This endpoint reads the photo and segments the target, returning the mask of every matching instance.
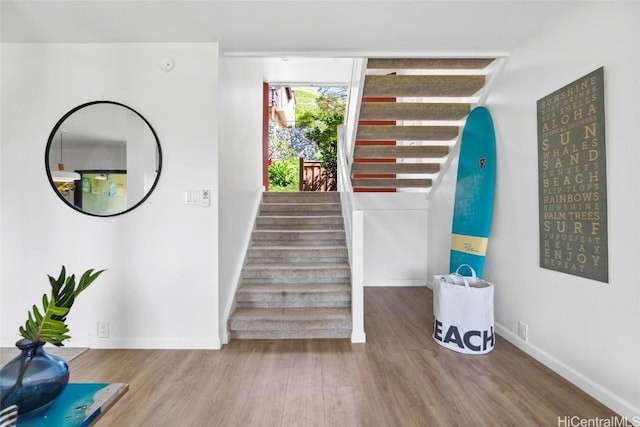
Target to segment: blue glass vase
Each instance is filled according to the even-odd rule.
[[[46,408],[60,395],[68,383],[69,379],[69,368],[67,362],[61,358],[47,353],[43,348],[44,342],[35,342],[25,339],[21,339],[15,345],[21,350],[21,354],[16,357],[0,369],[0,393],[1,399],[0,408],[4,408],[14,404],[18,406],[18,414],[22,415],[38,411]]]

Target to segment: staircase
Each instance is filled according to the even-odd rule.
[[[457,138],[463,121],[485,85],[485,76],[493,59],[477,58],[456,59],[392,58],[370,58],[367,63],[351,173],[352,184],[355,192],[428,191]]]
[[[352,328],[350,272],[339,192],[325,192],[272,193],[267,191],[263,196],[235,300],[236,307],[228,321],[231,339],[344,338],[350,338]]]

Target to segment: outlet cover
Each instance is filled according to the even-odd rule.
[[[518,336],[525,341],[528,341],[528,325],[522,321],[518,321]]]
[[[102,338],[108,338],[109,336],[109,322],[103,321],[99,322],[98,323],[98,336]]]

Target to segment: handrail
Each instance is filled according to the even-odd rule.
[[[347,152],[348,148],[348,144],[346,136],[346,126],[341,124],[338,128],[337,153],[337,188],[341,195],[342,212],[344,220],[347,246],[350,258],[352,251],[352,233],[351,214],[354,205],[353,198],[353,190],[350,178],[350,170]]]
[[[356,58],[354,60],[347,104],[347,111],[345,117],[345,123],[347,128],[345,133],[347,145],[347,158],[349,169],[352,163],[356,137],[358,121],[360,110],[367,62],[367,58]]]
[[[347,102],[347,110],[345,116],[345,124],[338,127],[337,156],[337,188],[341,195],[345,225],[345,230],[347,237],[347,245],[350,257],[352,253],[352,226],[351,221],[354,208],[353,197],[353,188],[351,182],[351,167],[353,160],[353,155],[357,130],[357,125],[362,97],[362,92],[364,85],[364,78],[366,70],[367,58],[355,58],[353,62],[352,74]]]
[[[363,211],[356,209],[351,181],[351,169],[360,107],[366,67],[366,58],[354,59],[354,63],[345,119],[345,125],[338,126],[337,157],[337,187],[341,197],[342,212],[344,220],[347,246],[352,274],[351,278],[352,294],[352,330],[351,341],[355,343],[362,343],[366,341],[364,329],[364,253]]]

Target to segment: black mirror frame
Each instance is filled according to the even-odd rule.
[[[47,178],[56,195],[68,206],[77,211],[83,214],[96,217],[111,217],[118,216],[131,211],[141,205],[154,191],[158,183],[161,174],[163,158],[162,151],[159,139],[153,127],[139,112],[128,106],[119,102],[104,100],[98,100],[85,103],[78,106],[66,113],[56,124],[51,132],[47,142],[44,159]],[[49,158],[51,147],[57,131],[67,118],[80,109],[97,104],[109,104],[123,107],[137,115],[150,129],[156,141],[158,160],[158,164],[155,181],[147,193],[134,205],[120,212],[106,215],[96,214],[84,211],[64,198],[58,190],[57,186],[53,180],[49,162]]]

